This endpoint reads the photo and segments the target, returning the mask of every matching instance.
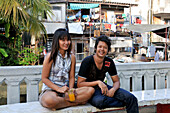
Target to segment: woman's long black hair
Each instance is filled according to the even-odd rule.
[[[67,30],[68,29],[61,28],[59,29],[57,29],[54,34],[53,39],[51,51],[49,62],[50,62],[52,59],[55,66],[55,64],[56,58],[58,54],[59,48],[59,39],[62,40],[64,40],[66,38],[68,38],[66,39],[71,41],[69,42],[71,42],[69,47],[67,51],[67,54],[68,58],[71,52],[72,46],[71,38]]]

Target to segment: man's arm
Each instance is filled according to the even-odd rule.
[[[97,85],[101,88],[102,94],[107,95],[108,91],[109,92],[107,87],[102,81],[98,80],[90,82],[86,82],[86,79],[82,77],[78,77],[77,86],[80,87],[86,86],[89,87],[91,86],[92,87]]]
[[[113,86],[109,91],[107,95],[107,96],[112,97],[114,96],[114,94],[119,87],[120,89],[120,83],[118,75],[114,75],[116,76],[111,76],[113,82]]]
[[[87,86],[91,87],[89,86],[94,86],[98,85],[99,81],[100,80],[91,82],[86,82],[86,78],[85,78],[78,76],[77,85],[77,87],[82,87]]]

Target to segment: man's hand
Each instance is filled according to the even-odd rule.
[[[111,88],[108,92],[106,96],[111,97],[113,97],[115,93],[115,92],[114,88]]]
[[[58,87],[57,92],[64,93],[69,90],[69,87],[65,86],[59,88]]]
[[[99,81],[98,84],[99,87],[101,88],[102,94],[107,95],[108,91],[108,89],[106,85],[101,81]]]

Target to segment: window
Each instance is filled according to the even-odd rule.
[[[50,19],[48,16],[48,21],[61,21],[62,13],[62,11],[61,6],[52,6],[52,11],[54,15],[50,15],[51,17]],[[51,20],[51,18],[52,18],[52,19]]]

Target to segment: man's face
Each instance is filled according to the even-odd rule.
[[[108,51],[108,46],[105,42],[101,41],[100,40],[97,46],[96,53],[96,55],[99,57],[104,58],[106,55]]]

